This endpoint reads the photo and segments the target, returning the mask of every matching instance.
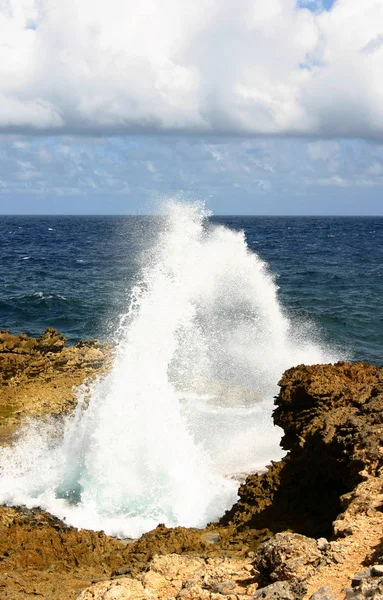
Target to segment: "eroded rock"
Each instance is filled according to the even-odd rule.
[[[366,599],[383,600],[383,576],[374,576],[372,569],[370,569],[356,575],[352,580],[352,587],[347,589],[346,590],[346,600],[364,600]]]
[[[0,597],[9,600],[19,600],[33,596],[58,600],[66,600],[72,598],[93,580],[107,577],[112,568],[116,568],[125,562],[124,556],[125,548],[120,542],[100,532],[81,530],[66,526],[62,521],[39,509],[11,508],[0,506]]]
[[[296,600],[295,594],[291,588],[290,584],[284,581],[280,581],[269,585],[255,592],[253,599],[256,600]]]
[[[383,369],[364,363],[351,364],[342,362],[334,365],[297,366],[285,372],[279,384],[281,389],[276,401],[273,421],[285,430],[282,442],[284,448],[289,451],[288,455],[277,463],[272,463],[265,474],[250,475],[239,490],[240,501],[220,520],[223,525],[230,525],[236,530],[269,528],[274,532],[290,529],[297,532],[315,537],[332,536],[332,523],[349,505],[359,503],[355,510],[368,510],[371,500],[361,495],[363,488],[356,489],[362,481],[379,474],[383,466],[382,440],[383,436]]]
[[[262,585],[278,581],[288,581],[297,596],[303,595],[305,588],[304,583],[314,572],[321,562],[322,556],[315,540],[306,537],[302,535],[288,532],[276,534],[273,538],[261,544],[255,556],[254,563],[254,567],[260,573],[259,580]]]
[[[184,555],[173,554],[165,556],[155,556],[148,566],[148,570],[136,577],[134,586],[130,580],[118,579],[102,582],[91,586],[80,594],[77,600],[113,600],[122,599],[127,600],[131,598],[138,600],[148,599],[153,600],[214,600],[250,600],[257,587],[250,559],[244,560],[217,557],[206,559]]]
[[[111,367],[113,355],[111,346],[96,340],[80,343],[75,346],[65,346],[66,338],[54,329],[48,328],[38,339],[23,334],[13,335],[6,331],[0,331],[0,443],[9,443],[15,430],[21,425],[25,417],[40,417],[65,414],[73,410],[77,402],[77,396],[74,388],[100,374],[104,373]]]
[[[366,364],[339,363],[334,365],[299,366],[286,372],[281,379],[281,391],[276,401],[275,421],[286,431],[282,442],[289,453],[283,460],[272,464],[265,473],[250,475],[240,489],[240,501],[219,521],[204,530],[158,527],[127,546],[100,533],[77,531],[41,512],[21,509],[0,509],[0,597],[5,588],[10,600],[39,596],[49,600],[68,600],[87,587],[79,598],[111,600],[134,597],[200,600],[267,598],[301,598],[311,572],[332,567],[336,576],[348,561],[347,538],[357,534],[373,519],[377,527],[381,523],[383,466],[383,370]],[[49,329],[40,339],[0,333],[0,421],[16,428],[26,415],[62,414],[71,410],[77,401],[72,386],[105,371],[111,363],[111,350],[98,342],[83,342],[72,348],[66,347],[64,337]],[[380,594],[380,579],[371,572],[348,592],[357,600],[367,593]],[[381,562],[383,547],[373,546],[364,534],[358,543],[374,552],[367,563]],[[322,581],[310,589],[327,600]],[[368,552],[357,556],[361,564]]]

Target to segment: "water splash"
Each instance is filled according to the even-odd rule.
[[[1,450],[0,502],[40,506],[77,527],[103,529],[110,534],[134,537],[162,522],[168,525],[203,526],[223,513],[236,499],[237,483],[226,475],[259,468],[281,455],[279,444],[280,433],[272,424],[271,415],[277,380],[286,368],[302,362],[312,363],[333,361],[335,357],[290,322],[278,302],[276,285],[264,262],[248,250],[244,234],[211,225],[202,204],[181,204],[169,202],[166,209],[167,216],[158,242],[147,258],[139,280],[132,291],[128,312],[121,321],[114,367],[109,375],[93,384],[88,403],[80,390],[77,410],[61,424],[31,422],[14,446]]]

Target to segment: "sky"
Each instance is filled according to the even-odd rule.
[[[321,214],[383,215],[383,0],[161,0],[0,0],[0,214],[142,214],[156,212],[161,199],[171,197],[188,200],[201,199],[217,214]]]

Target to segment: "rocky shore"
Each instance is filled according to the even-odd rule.
[[[335,365],[298,366],[283,373],[273,419],[284,431],[282,443],[288,455],[280,461],[271,464],[265,473],[248,477],[239,490],[239,500],[219,521],[202,530],[182,528],[167,529],[163,524],[131,543],[110,538],[103,533],[76,529],[37,509],[0,507],[0,599],[19,600],[34,597],[50,600],[139,600],[148,599],[207,600],[294,599],[331,600],[383,598],[383,369],[367,364],[339,363]],[[83,342],[74,347],[66,347],[64,336],[49,328],[39,339],[0,331],[0,443],[9,444],[26,416],[58,416],[70,412],[77,402],[74,387],[106,372],[112,364],[112,347],[95,341]]]
[[[79,342],[76,346],[66,346],[66,337],[49,327],[38,339],[23,334],[13,335],[6,331],[0,331],[0,444],[9,442],[17,429],[25,417],[41,417],[69,413],[76,404],[76,394],[74,388],[102,373],[109,369],[112,363],[112,348],[109,344],[101,343],[96,340]]]

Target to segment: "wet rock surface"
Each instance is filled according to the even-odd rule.
[[[56,330],[49,328],[38,339],[23,334],[13,335],[6,331],[0,331],[0,443],[9,443],[15,431],[22,423],[25,417],[43,417],[47,415],[60,415],[70,412],[75,407],[77,398],[73,388],[111,368],[113,354],[111,345],[96,340],[80,342],[75,346],[66,346],[66,338]]]
[[[203,530],[160,526],[129,544],[110,538],[101,532],[79,531],[38,510],[0,507],[0,599],[23,600],[35,596],[49,600],[150,598],[205,599],[210,600],[264,598],[334,600],[349,598],[382,597],[383,525],[383,370],[367,364],[339,363],[335,365],[300,366],[285,372],[280,382],[281,390],[276,400],[275,422],[284,429],[283,446],[289,452],[285,458],[269,466],[265,473],[250,475],[240,487],[239,500],[219,521]],[[0,332],[0,437],[5,444],[26,416],[62,415],[70,411],[77,403],[73,388],[110,368],[113,349],[96,341],[79,343],[76,347],[66,347],[64,337],[54,330],[48,330],[39,338]],[[364,567],[368,574],[355,576],[351,586],[351,577]]]

